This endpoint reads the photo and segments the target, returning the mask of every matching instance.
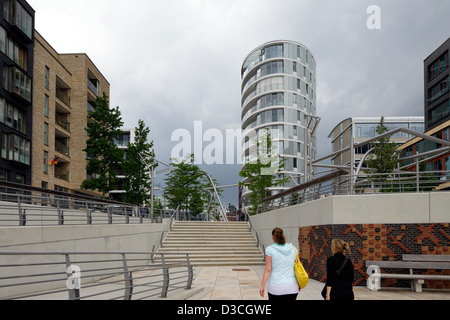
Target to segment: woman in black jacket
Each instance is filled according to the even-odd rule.
[[[325,300],[354,300],[353,286],[354,276],[354,267],[352,261],[344,253],[345,251],[347,255],[351,253],[348,243],[338,239],[333,239],[331,245],[333,256],[327,259],[327,270],[326,293]]]

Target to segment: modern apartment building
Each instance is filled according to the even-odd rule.
[[[109,96],[110,85],[95,65],[85,53],[66,54],[60,54],[35,30],[34,80],[33,89],[34,100],[33,119],[33,146],[32,151],[33,159],[32,164],[33,168],[32,181],[33,186],[60,191],[93,195],[98,195],[97,193],[79,188],[82,182],[87,178],[86,167],[86,154],[83,150],[86,146],[87,134],[85,130],[88,122],[88,111],[92,109],[96,97],[105,93]]]
[[[33,62],[34,58],[33,41],[34,19],[35,12],[26,1],[18,0],[0,0],[0,54],[2,78],[2,85],[0,89],[0,143],[1,147],[0,168],[0,180],[24,184],[31,184],[32,160],[31,150],[32,146],[32,130],[33,98],[32,85],[34,69]]]
[[[425,105],[426,131],[429,131],[449,120],[450,120],[450,107],[449,78],[450,74],[449,61],[450,38],[446,41],[428,57],[424,60],[424,76]]]
[[[135,143],[135,129],[122,129],[122,134],[114,140],[115,144],[124,151],[124,156],[126,159],[128,147],[128,143]],[[123,186],[123,182],[126,176],[126,174],[122,168],[119,168],[118,176],[119,180],[117,185],[116,190],[110,191],[109,195],[110,199],[118,201],[123,201],[122,197],[126,192]]]
[[[329,136],[332,141],[332,153],[337,152],[355,144],[361,143],[377,136],[376,130],[381,120],[381,117],[353,117],[344,120],[337,125],[332,131]],[[353,161],[353,168],[356,168],[360,161],[373,146],[373,144],[367,144],[360,147],[340,153],[331,159],[332,165],[341,166],[346,166],[351,167]],[[384,123],[389,131],[399,128],[406,128],[420,133],[424,133],[424,117],[384,117]],[[390,137],[390,141],[400,145],[415,137],[405,133],[400,132]]]
[[[411,140],[399,147],[402,157],[409,157],[415,155],[433,152],[423,159],[426,161],[426,171],[442,171],[437,175],[441,175],[441,180],[443,183],[439,189],[450,189],[450,151],[439,151],[443,146],[434,142],[419,137]],[[450,141],[450,119],[440,125],[426,132],[427,135],[443,140]],[[407,170],[416,171],[416,161],[411,160],[401,163]]]
[[[266,43],[253,50],[245,59],[241,69],[242,83],[241,92],[242,96],[241,105],[241,115],[243,135],[243,154],[244,164],[256,159],[256,137],[261,136],[268,128],[271,134],[272,144],[278,153],[285,161],[285,166],[279,177],[292,177],[291,182],[272,189],[272,195],[300,184],[313,178],[313,172],[307,162],[316,158],[316,141],[315,132],[319,121],[316,115],[316,63],[314,57],[309,49],[300,43],[280,40]],[[248,194],[248,190],[242,189],[242,201]]]
[[[449,61],[450,38],[424,60],[424,71],[425,113],[426,135],[443,140],[450,141],[450,107],[449,78],[450,74]],[[421,154],[428,155],[418,159],[426,161],[426,171],[441,172],[435,174],[439,175],[442,183],[438,189],[450,189],[450,173],[445,171],[450,171],[450,152],[441,150],[442,145],[435,142],[418,137],[411,140],[406,143],[399,148],[403,157],[409,157]],[[417,170],[416,162],[412,160],[408,160],[401,164],[408,170],[415,171]]]

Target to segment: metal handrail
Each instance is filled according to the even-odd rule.
[[[371,194],[394,193],[406,193],[437,192],[441,190],[450,188],[450,171],[405,172],[404,171],[387,174],[363,173],[356,175],[348,175],[336,176],[333,180],[325,181],[319,181],[316,183],[305,185],[305,188],[296,187],[281,194],[273,196],[263,201],[258,207],[257,213],[261,213],[312,201],[331,196],[338,195],[354,195]]]
[[[243,210],[242,210],[245,215],[245,220],[249,222],[250,231],[253,232],[256,238],[257,242],[257,247],[261,249],[262,252],[264,257],[264,261],[266,261],[265,248],[264,244],[260,240],[258,231],[254,225],[250,215],[247,210],[247,208],[243,208]]]
[[[17,252],[0,252],[0,300],[21,300],[34,299],[75,300],[88,299],[103,300],[116,299],[133,300],[167,298],[169,292],[180,289],[191,290],[193,277],[193,267],[190,262],[188,253],[136,252],[35,252],[31,253]],[[166,258],[173,254],[186,256],[186,260],[182,262],[170,262]],[[155,254],[161,256],[161,263],[151,263],[149,256]]]
[[[112,224],[116,223],[127,224],[158,223],[162,220],[155,221],[151,216],[147,210],[143,210],[137,206],[120,202],[70,194],[62,192],[3,182],[0,182],[0,226],[32,226],[69,225]]]
[[[167,233],[172,230],[173,221],[179,219],[179,215],[180,205],[172,214],[169,219],[168,225],[161,232],[159,243],[153,245],[153,252],[156,252],[159,248],[163,246],[164,236]],[[151,257],[151,261],[154,262],[154,255],[152,252]]]

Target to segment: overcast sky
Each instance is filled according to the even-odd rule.
[[[168,0],[69,0],[27,0],[36,12],[36,30],[60,53],[86,53],[111,84],[110,101],[112,106],[119,106],[126,128],[135,128],[139,119],[143,119],[151,131],[151,138],[155,143],[156,156],[161,161],[170,162],[171,150],[179,143],[171,141],[171,135],[177,129],[184,128],[193,133],[194,121],[202,121],[204,130],[211,129],[225,130],[240,128],[240,88],[241,84],[240,69],[247,54],[260,45],[273,40],[290,40],[302,43],[312,51],[317,63],[317,112],[322,119],[318,132],[318,157],[331,153],[331,145],[328,135],[341,120],[353,116],[423,116],[424,103],[423,82],[423,60],[450,37],[450,1],[446,0]],[[238,184],[240,165],[223,165],[201,166],[223,185]],[[381,10],[381,30],[369,30],[366,23],[370,16],[366,9],[371,5],[377,5]],[[224,203],[237,203],[237,188],[226,189]]]

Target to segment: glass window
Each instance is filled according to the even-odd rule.
[[[270,62],[262,66],[260,70],[261,71],[261,75],[262,77],[266,75],[278,73],[283,73],[284,69],[284,65],[283,61],[272,61],[274,62]]]
[[[262,108],[273,106],[284,105],[284,94],[282,93],[274,93],[276,94],[271,94],[261,97],[257,103],[258,105],[259,103],[261,109]]]
[[[31,142],[20,137],[13,134],[9,135],[2,134],[2,158],[23,163],[30,166],[30,150]]]
[[[26,134],[26,112],[18,108],[11,105],[11,104],[7,103],[5,99],[0,98],[0,122],[22,133]]]
[[[30,102],[31,100],[31,79],[16,67],[5,67],[3,71],[4,73],[4,85],[5,89],[20,96]]]
[[[7,43],[6,53],[8,57],[12,60],[14,60],[14,44],[12,40],[8,38],[6,43]]]
[[[8,181],[8,171],[4,169],[0,169],[0,180],[3,181]]]
[[[268,59],[276,57],[283,57],[284,51],[283,45],[274,45],[276,46],[272,46],[265,48],[265,51],[266,59]]]
[[[43,162],[44,166],[44,173],[48,174],[48,167],[49,163],[48,158],[48,152],[46,151],[44,151],[44,159],[43,157],[44,164]]]
[[[7,36],[6,32],[4,28],[0,26],[0,48],[1,52],[6,54],[6,46]]]
[[[4,134],[2,134],[1,149],[1,157],[4,159],[8,159],[8,152],[7,154],[8,146],[8,135]]]
[[[44,100],[44,114],[48,119],[49,115],[49,96],[47,95],[45,95]]]
[[[47,147],[49,142],[48,141],[49,131],[48,133],[49,129],[49,125],[46,123],[44,123],[44,143]]]
[[[428,67],[429,78],[429,82],[435,78],[445,70],[448,68],[448,51],[447,51]]]
[[[448,171],[447,174],[447,180],[450,180],[450,157],[446,157],[445,160],[445,170]]]
[[[357,128],[357,138],[366,138],[375,137],[376,129],[377,124],[358,124],[356,128]]]
[[[448,77],[442,81],[428,90],[428,103],[431,103],[436,100],[444,94],[448,92],[449,90],[449,79]]]
[[[45,88],[48,89],[49,89],[49,80],[50,74],[50,70],[46,65],[45,70]]]
[[[447,117],[449,115],[450,111],[450,105],[449,100],[447,100],[431,110],[430,113],[430,117],[429,122],[430,124],[438,121],[443,118]]]
[[[5,0],[4,5],[4,16],[7,21],[12,25],[16,25],[28,38],[32,39],[32,17],[22,6],[17,0]]]

